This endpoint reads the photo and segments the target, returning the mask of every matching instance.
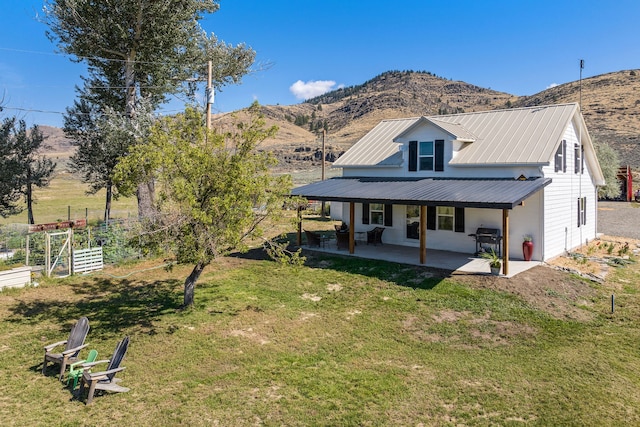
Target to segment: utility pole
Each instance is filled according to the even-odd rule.
[[[579,101],[580,111],[582,108],[582,83],[581,85],[582,77],[582,71],[584,67],[584,61],[582,58],[580,61],[580,71],[579,90]]]
[[[324,181],[325,179],[325,145],[326,129],[323,128],[322,139],[322,155],[321,180]],[[321,204],[321,218],[325,219],[325,201],[323,200]]]
[[[206,128],[211,130],[211,113],[212,105],[214,101],[214,92],[212,86],[212,62],[211,59],[208,63],[208,72],[207,83],[206,96],[207,100],[206,111]]]
[[[322,165],[321,180],[325,181],[325,145],[326,129],[323,129],[322,140]]]

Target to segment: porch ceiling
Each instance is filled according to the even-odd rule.
[[[488,179],[392,178],[346,178],[340,177],[310,184],[293,189],[291,195],[304,197],[311,200],[397,204],[412,205],[470,207],[494,209],[511,209],[552,182],[550,178],[538,178],[525,180],[503,179]]]

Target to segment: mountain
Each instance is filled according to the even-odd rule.
[[[597,141],[607,143],[616,149],[623,164],[628,164],[635,168],[640,168],[640,70],[625,70],[592,77],[554,87],[534,95],[520,98],[512,105],[517,106],[531,106],[572,102],[581,102],[581,109],[591,137]]]
[[[318,136],[324,126],[327,130],[327,161],[336,158],[383,119],[445,114],[582,101],[582,110],[591,136],[598,141],[610,144],[617,150],[623,163],[640,169],[640,70],[627,70],[604,74],[556,86],[531,96],[518,96],[440,77],[428,72],[400,71],[386,72],[360,85],[339,89],[295,105],[287,106],[263,106],[262,110],[268,123],[277,125],[281,128],[276,138],[265,143],[279,156],[283,167],[303,168],[305,162],[318,162],[321,157]],[[214,122],[220,125],[228,120],[228,113],[215,117]]]
[[[62,129],[56,127],[44,125],[39,125],[39,129],[45,137],[44,145],[47,147],[43,150],[47,155],[49,157],[54,157],[67,158],[72,154],[74,149],[70,140],[66,138]]]
[[[454,81],[423,71],[388,71],[358,85],[336,90],[298,104],[286,106],[272,105],[261,107],[268,125],[279,126],[277,137],[262,144],[262,149],[273,151],[280,161],[281,169],[288,170],[316,168],[322,156],[320,148],[322,129],[326,129],[326,158],[330,163],[383,119],[456,113],[582,101],[582,110],[591,136],[598,141],[610,144],[617,150],[623,163],[640,169],[640,70],[627,70],[604,74],[556,86],[531,96],[517,96],[480,87],[460,81]],[[215,115],[212,121],[214,127],[224,128],[230,124],[232,114],[242,115],[242,111]],[[63,150],[69,146],[59,132],[55,138],[51,138],[46,142],[60,141],[56,146]]]

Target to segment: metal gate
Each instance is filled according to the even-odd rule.
[[[58,267],[59,277],[66,277],[72,274],[72,256],[71,245],[73,232],[71,228],[63,232],[45,233],[45,266],[47,277],[50,277],[56,267]],[[52,259],[52,250],[55,257]]]

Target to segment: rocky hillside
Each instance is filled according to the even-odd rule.
[[[336,90],[302,103],[288,106],[262,106],[268,124],[276,124],[280,129],[276,138],[265,142],[264,149],[272,150],[278,157],[283,170],[316,168],[322,157],[320,150],[322,130],[326,130],[326,159],[331,162],[383,119],[445,114],[558,103],[576,102],[580,101],[580,86],[578,81],[557,86],[531,96],[520,97],[436,76],[428,72],[388,71],[360,85]],[[628,70],[582,79],[582,109],[590,134],[599,141],[611,144],[619,153],[624,163],[640,170],[640,70]],[[55,127],[47,143],[63,151],[70,146]],[[214,116],[213,125],[223,129],[230,121],[230,113]]]
[[[580,85],[577,81],[553,87],[532,96],[520,97],[475,86],[464,82],[445,79],[428,72],[393,71],[384,73],[360,85],[336,90],[299,104],[288,106],[264,106],[263,111],[270,124],[276,124],[281,128],[277,138],[268,143],[280,158],[283,166],[304,167],[298,163],[319,160],[319,136],[323,128],[327,130],[327,159],[337,157],[383,119],[427,115],[433,115],[559,103],[578,102],[582,99],[582,108],[589,131],[596,140],[611,144],[619,153],[621,159],[635,168],[640,168],[640,71],[626,70],[583,79],[580,98]],[[220,115],[216,119],[220,124],[228,120],[227,115]]]
[[[522,97],[515,102],[513,106],[530,106],[581,101],[581,107],[590,135],[598,141],[608,143],[615,148],[624,164],[629,164],[635,168],[640,168],[640,70],[625,70],[583,79],[581,91],[579,81],[556,86],[532,96]]]

